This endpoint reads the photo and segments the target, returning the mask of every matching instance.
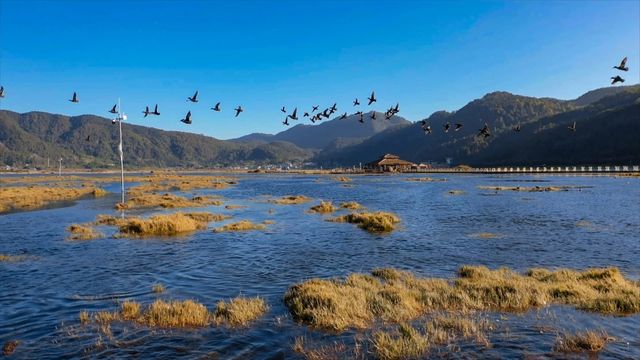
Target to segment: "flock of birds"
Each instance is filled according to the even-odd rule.
[[[318,105],[312,106],[311,112],[304,112],[302,116],[309,118],[312,123],[320,121],[324,118],[328,119],[333,114],[337,112],[337,103],[320,111]],[[287,114],[286,108],[284,106],[279,110],[287,115],[282,123],[287,126],[289,125],[288,120],[299,120],[298,115],[298,109],[296,106],[291,114]],[[399,103],[384,111],[385,120],[390,120],[393,116],[399,113]],[[491,130],[486,122],[483,127],[478,130],[477,136],[486,138],[491,136]],[[143,112],[145,118],[150,115],[160,116],[157,103],[152,112],[148,105]],[[426,135],[432,134],[432,129],[426,120],[421,120],[421,128]],[[616,66],[612,68],[622,71],[627,71],[630,69],[626,66],[627,60],[627,56]],[[190,109],[183,119],[179,120],[188,125],[192,124],[192,115]],[[377,102],[375,91],[372,91],[371,95],[367,99],[367,107]],[[187,101],[193,103],[198,103],[199,91],[196,91],[193,96],[187,97]],[[625,79],[617,75],[612,78],[611,84],[624,83]],[[356,111],[353,115],[359,116],[358,122],[364,123],[365,112],[361,111]],[[210,109],[216,112],[221,112],[221,102],[218,102]],[[237,118],[244,110],[240,104],[234,110]],[[72,98],[68,100],[73,103],[79,103],[79,99],[76,92],[74,92]],[[445,133],[448,133],[452,126],[448,121],[443,126]],[[455,123],[453,131],[458,132],[464,125],[460,123]],[[114,105],[108,112],[112,114],[118,114],[117,105]],[[3,86],[0,86],[0,98],[5,98],[5,90]],[[370,120],[376,120],[376,111],[370,111]],[[576,122],[567,128],[572,132],[576,132]],[[521,128],[520,123],[511,129],[515,132],[520,132]],[[353,102],[353,107],[360,106],[360,102],[357,97]],[[347,111],[340,116],[340,120],[348,117]],[[85,139],[90,142],[90,135]],[[114,125],[117,120],[113,120]]]

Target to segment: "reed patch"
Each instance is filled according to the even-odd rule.
[[[147,219],[135,217],[127,218],[121,218],[110,216],[99,215],[95,224],[117,226],[119,231],[118,236],[172,236],[206,229],[209,223],[215,221],[221,221],[229,218],[229,216],[220,214],[216,214],[204,212],[183,213],[179,212],[170,214],[156,215]]]
[[[71,224],[66,230],[70,233],[68,237],[69,240],[91,240],[99,238],[103,236],[100,232],[96,231],[92,226],[85,224]]]
[[[272,199],[268,201],[275,204],[283,205],[285,205],[302,204],[311,201],[311,199],[310,198],[303,195],[297,195],[295,196],[285,196],[281,198],[277,199]]]
[[[583,352],[596,353],[602,351],[608,343],[615,340],[606,333],[606,331],[598,331],[588,330],[588,331],[572,333],[563,333],[558,335],[553,349],[558,352],[571,353],[579,353]]]
[[[268,306],[262,298],[258,297],[248,298],[240,296],[227,301],[229,302],[221,301],[218,302],[213,316],[216,324],[223,324],[235,327],[245,327],[250,323],[261,317],[268,310]]]
[[[215,228],[213,231],[217,233],[224,232],[239,231],[266,230],[266,226],[263,224],[256,224],[248,220],[242,220],[240,221],[224,225],[220,227]]]
[[[309,210],[310,213],[321,213],[319,214],[330,213],[334,212],[337,210],[335,206],[329,201],[321,201],[320,204],[311,207]]]
[[[345,222],[355,224],[362,229],[372,232],[388,232],[394,230],[396,225],[401,221],[398,216],[392,213],[378,211],[380,212],[365,212],[353,213],[331,219],[329,220],[335,222]]]
[[[100,188],[92,187],[73,187],[75,188],[63,187],[33,186],[27,186],[23,187],[0,187],[0,213],[17,210],[23,210],[36,209],[48,206],[53,203],[63,201],[72,201],[91,196],[96,197],[104,196],[106,192]]]
[[[116,204],[115,208],[119,210],[139,208],[150,208],[154,207],[169,208],[203,207],[211,205],[218,206],[224,204],[221,200],[208,196],[196,196],[190,199],[176,195],[167,193],[163,194],[149,193],[137,193],[130,197],[124,204],[120,203]]]

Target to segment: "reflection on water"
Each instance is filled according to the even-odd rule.
[[[521,271],[531,267],[565,267],[576,268],[618,266],[627,277],[640,279],[640,179],[610,177],[446,175],[447,181],[425,182],[405,181],[403,176],[353,176],[348,188],[329,177],[307,176],[239,176],[239,184],[224,190],[198,190],[187,193],[223,195],[226,204],[247,206],[225,210],[224,205],[205,208],[213,212],[233,215],[232,221],[247,219],[256,222],[273,219],[266,231],[231,233],[200,232],[183,237],[139,240],[107,238],[84,242],[65,242],[65,228],[70,223],[91,221],[99,214],[111,214],[118,195],[80,201],[72,206],[0,216],[0,253],[29,255],[26,261],[0,264],[0,341],[22,340],[13,358],[49,358],[89,356],[120,357],[145,355],[157,357],[286,358],[298,356],[290,348],[297,335],[316,341],[353,343],[355,335],[367,337],[366,333],[350,331],[340,335],[323,334],[294,323],[283,304],[282,295],[291,284],[313,277],[332,277],[389,266],[410,270],[424,276],[452,277],[461,264],[479,264],[491,267],[507,266]],[[640,358],[640,316],[617,317],[596,315],[556,306],[523,314],[488,314],[500,325],[490,336],[493,347],[486,349],[463,343],[453,357],[464,357],[479,351],[479,356],[508,358],[550,354],[558,331],[589,328],[604,329],[617,339],[601,356]],[[79,326],[79,311],[115,310],[119,300],[132,299],[147,304],[156,299],[196,299],[212,309],[217,301],[240,295],[265,297],[271,308],[268,314],[248,329],[236,330],[215,327],[189,330],[152,330],[139,326],[112,326],[115,341],[104,340],[104,347],[95,347],[97,335]],[[395,212],[402,220],[399,231],[384,235],[372,235],[349,224],[322,221],[327,216],[306,214],[307,209],[321,200],[356,201],[370,209]],[[476,188],[481,185],[517,185],[543,181],[545,186],[570,185],[593,187],[563,192],[526,193],[514,192],[490,192]],[[315,200],[303,205],[274,205],[264,196],[305,195]],[[152,284],[163,283],[168,289],[162,294],[152,293]],[[463,195],[449,195],[451,189],[464,191]],[[117,192],[117,184],[106,188]],[[114,230],[102,228],[109,236]]]

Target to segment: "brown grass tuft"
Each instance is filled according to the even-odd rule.
[[[428,278],[419,278],[408,272],[394,269],[375,269],[371,275],[353,273],[343,280],[312,279],[290,287],[285,296],[285,303],[295,320],[314,327],[339,331],[349,328],[366,328],[376,319],[394,322],[410,321],[422,315],[438,311],[506,311],[521,312],[555,303],[575,306],[579,309],[606,314],[634,314],[640,312],[640,284],[624,278],[616,268],[594,269],[579,271],[564,269],[553,271],[532,268],[525,276],[507,269],[491,270],[482,266],[462,266],[458,272],[458,278],[451,282],[446,279]]]
[[[375,213],[364,212],[360,213],[353,213],[335,218],[330,220],[336,222],[345,222],[357,224],[362,229],[372,232],[388,232],[395,229],[395,225],[401,221],[395,214],[387,212],[373,212]]]
[[[125,320],[134,320],[140,317],[140,309],[141,308],[140,304],[134,301],[123,301],[125,302],[121,303],[120,316]]]
[[[47,206],[54,202],[65,201],[71,201],[90,196],[99,197],[107,193],[104,190],[92,187],[79,187],[75,188],[59,187],[37,186],[29,186],[27,187],[0,187],[0,213],[16,210],[22,210],[35,209]]]
[[[482,232],[478,233],[468,234],[469,237],[485,239],[492,239],[501,237],[501,235],[494,233],[485,232]]]
[[[351,182],[352,180],[351,178],[344,176],[339,176],[341,177],[336,177],[335,180],[339,182]]]
[[[400,324],[396,332],[394,333],[379,331],[373,334],[373,349],[375,354],[378,359],[387,360],[416,359],[424,357],[429,347],[429,342],[427,338],[410,325],[406,324]]]
[[[152,292],[158,294],[160,293],[164,293],[166,290],[165,286],[163,284],[159,283],[152,285]]]
[[[279,199],[277,199],[269,200],[269,202],[282,205],[300,204],[305,203],[310,201],[311,199],[303,195],[299,195],[295,196],[286,196]]]
[[[27,256],[21,255],[14,255],[4,254],[0,254],[0,262],[16,262],[24,260],[26,257]]]
[[[136,236],[165,235],[169,236],[206,229],[209,222],[214,221],[220,221],[229,217],[222,215],[204,212],[198,213],[179,213],[152,216],[148,219],[144,219],[135,217],[131,218],[114,220],[114,222],[119,228],[120,235],[127,236]]]
[[[251,322],[262,316],[268,309],[268,307],[264,299],[258,297],[250,298],[240,297],[232,298],[229,302],[222,301],[218,302],[214,315],[215,322],[218,324],[224,324],[236,327],[246,327]]]
[[[309,211],[311,213],[331,213],[337,210],[333,205],[331,202],[329,202],[321,201],[319,205],[312,206]]]
[[[241,221],[224,225],[224,226],[216,228],[212,231],[217,232],[242,231],[258,230],[262,230],[266,229],[266,226],[262,224],[256,224],[248,220],[241,220]]]
[[[210,316],[209,312],[205,306],[193,300],[175,301],[166,302],[162,300],[157,300],[148,307],[137,321],[141,322],[150,327],[174,328],[195,327],[202,327],[207,326],[210,322]]]
[[[79,317],[80,323],[84,325],[89,323],[91,318],[89,313],[86,311],[82,311],[79,313]]]
[[[197,196],[190,199],[176,195],[167,193],[163,194],[147,193],[135,193],[135,195],[131,196],[125,204],[119,203],[114,207],[119,210],[127,209],[160,207],[163,208],[176,208],[201,207],[211,205],[218,206],[223,204],[223,202],[208,196]]]
[[[357,210],[363,208],[363,206],[357,202],[353,201],[348,201],[350,202],[344,202],[340,204],[340,207],[346,209],[353,210]]]
[[[69,240],[91,240],[104,236],[93,228],[93,227],[81,224],[72,224],[66,229],[70,233]]]
[[[570,353],[589,352],[593,353],[598,352],[604,349],[608,343],[615,340],[604,331],[590,331],[578,332],[574,334],[560,334],[557,338],[554,346],[554,350],[560,352]]]

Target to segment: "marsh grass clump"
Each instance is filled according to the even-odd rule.
[[[484,239],[493,239],[501,237],[501,235],[495,233],[485,232],[481,232],[477,233],[469,234],[469,237]]]
[[[352,210],[357,210],[363,208],[363,206],[357,202],[353,201],[348,201],[350,202],[343,202],[340,204],[340,208],[342,208]]]
[[[318,213],[322,214],[327,213],[331,213],[337,210],[334,206],[330,201],[324,202],[326,201],[321,201],[320,204],[311,207],[309,211],[311,213]]]
[[[409,272],[390,268],[376,269],[370,274],[352,274],[344,279],[311,279],[290,287],[285,295],[284,302],[295,320],[317,328],[340,331],[350,328],[367,328],[376,319],[398,323],[412,320],[429,313],[442,312],[492,311],[511,312],[522,312],[552,304],[572,305],[579,309],[604,314],[635,314],[640,312],[640,284],[624,278],[616,268],[594,269],[579,271],[564,269],[553,271],[542,269],[532,269],[523,275],[505,268],[491,270],[483,266],[464,266],[459,269],[457,278],[453,280],[417,277]],[[455,324],[448,327],[454,329],[471,329],[460,332],[464,337],[473,332],[469,324]],[[433,326],[441,329],[445,321],[441,320]],[[440,334],[448,338],[450,332]],[[484,343],[479,336],[477,342]]]
[[[301,204],[304,203],[308,202],[312,199],[303,195],[298,195],[296,196],[286,196],[279,199],[276,199],[268,200],[272,203],[283,205]]]
[[[115,225],[119,227],[119,234],[126,236],[136,236],[165,235],[169,236],[206,229],[209,222],[216,221],[220,221],[227,218],[227,216],[205,212],[195,213],[181,213],[177,213],[162,215],[156,215],[146,219],[139,218],[135,217],[126,219],[114,220]],[[107,221],[112,221],[112,219],[108,219]]]
[[[107,193],[100,188],[90,187],[53,187],[38,185],[32,186],[0,187],[0,213],[16,210],[20,210],[35,209],[47,206],[55,202],[77,200],[84,197],[91,196],[98,197],[103,196]]]
[[[216,206],[223,205],[222,201],[209,196],[196,196],[190,199],[176,195],[167,193],[163,194],[147,193],[136,193],[123,204],[119,203],[114,207],[118,210],[140,208],[150,208],[154,207],[169,208],[201,207],[211,205]]]
[[[72,224],[66,229],[70,233],[69,240],[92,240],[98,238],[103,235],[97,231],[92,227],[85,224]]]
[[[453,314],[442,314],[434,317],[428,321],[425,327],[427,336],[432,343],[441,344],[447,344],[462,339],[473,339],[477,343],[488,347],[490,343],[484,332],[493,328],[487,320],[475,320],[469,317]]]
[[[256,224],[248,220],[242,220],[237,222],[231,223],[214,229],[213,231],[217,233],[223,232],[238,231],[242,231],[263,230],[267,227],[263,224]]]
[[[418,359],[424,357],[429,348],[429,341],[427,337],[423,335],[416,329],[410,325],[406,324],[400,324],[395,332],[391,333],[383,331],[378,331],[373,334],[373,348],[376,358],[384,360]]]
[[[223,189],[238,182],[234,179],[223,177],[218,177],[195,175],[161,174],[157,174],[142,180],[142,184],[129,189],[129,193],[133,195],[138,194],[167,191],[183,191],[199,189]]]
[[[207,326],[210,322],[210,314],[205,306],[193,300],[175,301],[166,302],[162,300],[157,300],[147,307],[141,316],[137,318],[137,321],[151,327],[172,328],[199,327]]]
[[[121,303],[120,316],[125,320],[134,320],[140,317],[140,309],[141,307],[139,303],[134,301],[125,301]]]
[[[157,294],[164,293],[166,290],[165,286],[163,284],[159,283],[152,285],[152,292]]]
[[[248,298],[240,296],[230,300],[229,302],[221,301],[218,302],[214,313],[214,319],[217,324],[223,324],[235,327],[245,327],[251,322],[264,315],[264,313],[268,310],[268,306],[262,298],[258,297]]]
[[[79,319],[81,324],[84,325],[89,323],[91,319],[91,318],[90,314],[86,311],[81,311],[79,314]]]
[[[608,342],[614,341],[615,340],[604,331],[595,331],[590,330],[583,332],[577,332],[573,334],[566,333],[560,334],[557,338],[553,349],[558,352],[573,353],[587,352],[594,353],[599,352],[605,348]]]
[[[549,192],[568,191],[572,189],[578,189],[587,188],[590,186],[536,186],[529,187],[523,186],[478,186],[478,188],[482,190],[503,191],[529,192]]]
[[[23,255],[16,255],[4,254],[0,254],[0,262],[16,262],[24,260],[26,257]]]
[[[380,212],[367,212],[353,213],[332,219],[330,221],[339,222],[346,222],[356,224],[361,228],[370,232],[388,232],[394,230],[396,224],[400,222],[400,220],[398,216],[392,213],[378,211]]]
[[[336,177],[335,180],[339,182],[351,182],[352,180],[351,178],[344,176],[339,176],[341,177]]]

